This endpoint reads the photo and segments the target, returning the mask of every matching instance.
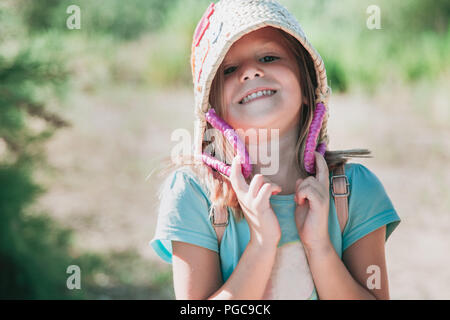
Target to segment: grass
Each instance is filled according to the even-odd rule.
[[[124,250],[126,251],[111,252],[107,254],[100,256],[102,258],[93,257],[85,263],[91,266],[92,272],[84,279],[84,286],[82,290],[87,299],[101,299],[105,300],[116,299],[143,300],[154,299],[173,299],[172,274],[170,269],[164,268],[154,262],[144,259],[136,252],[132,250]]]

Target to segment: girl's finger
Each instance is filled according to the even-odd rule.
[[[265,183],[261,188],[255,199],[256,203],[260,203],[261,201],[265,199],[269,199],[273,192],[274,193],[281,192],[281,187],[277,186],[279,185],[269,183]]]
[[[320,194],[317,189],[313,186],[311,185],[307,185],[309,186],[300,186],[296,193],[296,197],[298,205],[302,205],[306,199],[307,200],[308,200],[310,204],[310,207],[313,208],[315,204],[320,203],[321,199]]]
[[[301,181],[303,182],[297,182],[296,185],[296,190],[298,190],[301,188],[310,186],[319,191],[320,190],[322,189],[322,185],[321,184],[315,177],[311,176]]]
[[[311,177],[308,177],[308,178],[301,180],[303,179],[298,179],[296,182],[295,192],[297,193],[300,189],[300,188],[304,188],[310,186],[312,182],[311,180],[315,178]]]
[[[297,190],[299,186],[304,180],[305,179],[300,178],[298,180],[297,178],[295,189]]]
[[[315,176],[318,181],[322,184],[326,186],[326,189],[330,188],[329,187],[329,171],[328,166],[325,159],[324,158],[319,152],[315,151],[316,174]]]
[[[237,195],[244,193],[247,193],[249,187],[242,173],[242,171],[239,156],[235,156],[233,160],[230,172],[230,180],[233,188]]]
[[[249,194],[254,198],[256,197],[261,187],[264,183],[265,181],[264,176],[260,174],[256,174],[252,179],[249,186]]]

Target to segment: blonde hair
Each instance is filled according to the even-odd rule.
[[[315,109],[317,81],[313,62],[310,56],[303,46],[292,36],[277,28],[281,35],[281,38],[294,55],[298,63],[300,74],[300,88],[308,103],[302,106],[299,121],[299,135],[295,146],[297,157],[296,165],[302,177],[310,176],[305,170],[304,159],[304,154],[308,133]],[[205,189],[215,210],[224,210],[229,206],[237,222],[243,218],[242,210],[229,180],[205,164],[196,164],[193,155],[181,155],[177,164],[172,163],[167,166],[163,174],[184,166],[189,166]],[[224,118],[226,111],[222,94],[224,78],[223,64],[221,64],[212,83],[209,99],[210,104],[215,110],[219,117]],[[352,150],[326,151],[324,156],[330,171],[343,164],[347,163],[348,158],[357,157],[369,158],[370,151],[366,149],[350,149]],[[212,137],[207,137],[207,141],[203,140],[202,151],[206,145],[211,145],[216,158],[224,162],[228,159],[233,159],[234,155],[230,153],[233,149],[222,135],[215,135],[213,141],[208,141]],[[329,146],[329,139],[326,128],[328,119],[326,115],[323,121],[317,144],[325,142]],[[212,127],[208,122],[206,133],[211,132]],[[252,180],[253,173],[247,180]]]

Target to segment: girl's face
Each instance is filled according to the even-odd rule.
[[[225,119],[233,128],[246,130],[252,128],[280,129],[280,135],[298,125],[301,105],[306,102],[301,94],[299,69],[296,59],[281,37],[280,33],[274,28],[266,27],[247,34],[232,45],[223,62],[224,78],[224,85],[223,96],[225,104]]]

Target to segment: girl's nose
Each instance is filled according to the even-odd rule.
[[[256,77],[263,77],[264,75],[263,71],[257,66],[253,64],[248,64],[242,68],[242,72],[240,76],[240,81],[242,82],[253,79]]]

